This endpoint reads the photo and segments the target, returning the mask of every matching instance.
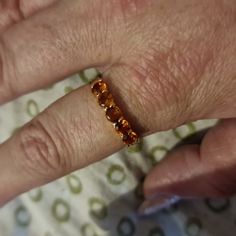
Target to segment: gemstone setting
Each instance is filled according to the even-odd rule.
[[[120,120],[115,124],[115,128],[117,132],[123,134],[123,133],[127,133],[131,130],[131,126],[130,125],[126,119],[122,119]]]
[[[95,82],[92,86],[92,92],[96,97],[97,95],[97,97],[105,91],[108,91],[108,87],[107,83],[103,82],[105,81],[99,80]]]
[[[107,108],[112,106],[115,105],[114,100],[111,93],[109,91],[105,91],[101,93],[98,97],[98,102],[101,107]]]
[[[131,132],[123,134],[122,139],[125,144],[130,145],[137,143],[138,139],[138,136],[135,132],[131,131]]]
[[[106,116],[107,120],[108,120],[113,123],[114,127],[115,127],[116,133],[120,135],[122,140],[125,144],[129,146],[134,144],[138,142],[139,138],[137,133],[132,129],[128,121],[123,115],[122,111],[121,110],[114,100],[113,96],[112,95],[109,90],[108,84],[102,80],[102,78],[98,77],[100,78],[96,80],[92,83],[91,88],[92,92],[96,97],[99,104],[105,111]]]
[[[113,106],[109,107],[106,111],[106,116],[109,121],[114,122],[112,123],[118,122],[118,120],[122,117],[122,113],[118,106],[114,105],[116,106]]]

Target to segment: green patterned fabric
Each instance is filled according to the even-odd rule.
[[[0,209],[0,236],[117,236],[223,236],[234,236],[236,231],[236,215],[234,199],[215,200],[211,199],[190,201],[181,203],[150,217],[138,217],[136,211],[141,199],[138,193],[138,187],[140,180],[152,167],[158,163],[173,146],[186,136],[211,125],[215,121],[198,121],[167,132],[161,132],[146,138],[139,144],[130,148],[126,148],[104,160],[71,174],[45,186],[33,190],[24,194]],[[1,107],[0,112],[0,140],[3,141],[8,137],[18,128],[37,114],[58,98],[87,83],[96,76],[96,71],[92,69],[73,76],[67,80],[54,85],[46,89],[32,93]]]

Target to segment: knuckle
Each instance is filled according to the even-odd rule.
[[[42,122],[38,120],[36,120],[27,125],[26,125],[20,133],[20,143],[25,159],[23,162],[27,171],[32,173],[33,172],[38,174],[44,177],[49,177],[53,175],[56,175],[60,173],[64,167],[64,165],[62,161],[62,157],[59,152],[56,144],[54,140],[51,135],[44,126]]]

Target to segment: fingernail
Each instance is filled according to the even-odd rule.
[[[160,195],[160,196],[154,199],[145,200],[140,206],[138,209],[138,214],[141,215],[150,215],[155,213],[163,209],[168,208],[172,205],[178,202],[181,198],[178,196],[172,196],[164,195]]]

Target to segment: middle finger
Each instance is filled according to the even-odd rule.
[[[13,98],[32,90],[39,89],[78,71],[89,67],[100,66],[108,63],[110,59],[108,53],[108,47],[104,43],[104,30],[99,28],[108,26],[101,19],[102,13],[99,8],[97,1],[87,1],[83,0],[71,1],[64,0],[16,25],[3,34],[0,40],[0,52],[2,68],[0,76],[3,82],[0,88],[0,104]],[[98,13],[94,14],[93,10],[96,6]],[[109,12],[107,8],[102,11]]]

